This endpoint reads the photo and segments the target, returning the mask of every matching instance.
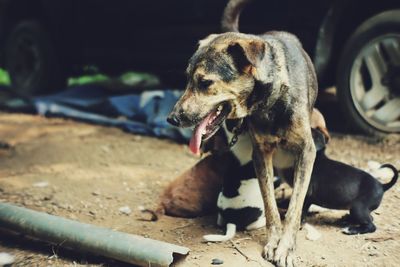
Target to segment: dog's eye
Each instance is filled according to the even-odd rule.
[[[198,85],[199,89],[204,90],[208,88],[213,82],[212,80],[200,79],[198,81]]]

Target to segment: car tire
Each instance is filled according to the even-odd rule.
[[[337,88],[339,103],[344,114],[348,121],[350,126],[354,129],[373,136],[381,137],[389,133],[400,133],[400,19],[400,10],[391,10],[376,15],[368,19],[360,25],[350,37],[346,43],[342,54],[339,61],[337,72]]]
[[[14,26],[7,39],[5,49],[5,68],[9,73],[13,89],[18,93],[25,96],[30,96],[44,94],[61,89],[66,87],[66,75],[63,74],[54,46],[48,34],[42,25],[37,21],[29,21],[22,21]]]

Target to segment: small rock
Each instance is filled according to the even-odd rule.
[[[49,196],[44,196],[43,199],[44,201],[48,201],[52,199],[54,197],[51,195]]]
[[[109,153],[110,151],[110,147],[106,145],[102,145],[104,146],[101,146],[101,150],[104,152]]]
[[[133,136],[132,139],[134,141],[141,141],[142,139],[142,137],[140,136]]]
[[[11,148],[11,145],[7,143],[3,142],[0,142],[0,149],[2,149],[6,150]]]
[[[16,258],[12,255],[8,253],[2,252],[0,254],[0,266],[10,265],[14,263],[15,259]]]
[[[126,206],[121,207],[119,208],[119,212],[124,214],[126,215],[130,215],[132,213],[132,209],[131,211],[130,207]]]
[[[24,200],[23,203],[25,206],[32,206],[34,203],[30,200]]]
[[[211,264],[214,265],[220,265],[224,263],[223,260],[216,258],[212,259],[212,260]]]
[[[309,240],[314,241],[318,240],[321,236],[320,232],[319,232],[312,226],[306,223],[304,226],[304,228],[306,231],[307,232],[306,237]]]
[[[35,187],[43,188],[48,186],[49,184],[48,182],[44,181],[40,182],[38,182],[33,184],[34,188]]]
[[[93,190],[92,195],[97,196],[101,194],[97,191],[94,191]]]

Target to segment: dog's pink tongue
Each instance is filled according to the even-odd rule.
[[[196,155],[200,155],[200,149],[202,138],[203,132],[205,132],[208,122],[212,115],[212,111],[207,117],[202,120],[199,125],[196,126],[192,135],[189,145],[189,147],[192,153]]]

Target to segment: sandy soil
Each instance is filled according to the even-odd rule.
[[[126,232],[171,242],[189,247],[192,252],[177,266],[210,266],[213,258],[224,260],[223,266],[271,266],[263,261],[260,255],[265,234],[263,230],[238,233],[232,242],[214,244],[202,242],[202,234],[223,232],[216,227],[216,215],[193,219],[185,219],[162,216],[158,222],[146,222],[138,220],[143,216],[139,210],[140,206],[155,208],[160,191],[175,177],[198,160],[189,154],[186,146],[160,139],[131,135],[116,129],[96,126],[59,119],[46,119],[35,116],[2,113],[0,117],[0,140],[9,144],[11,148],[0,148],[0,200],[14,203],[32,209]],[[315,241],[307,240],[305,229],[299,231],[297,252],[301,266],[399,266],[400,248],[400,212],[398,205],[400,198],[400,183],[386,193],[380,208],[373,213],[378,230],[372,234],[357,236],[345,236],[334,222],[346,212],[340,211],[325,211],[308,218],[307,221],[321,233],[322,237]],[[15,266],[59,266],[70,265],[119,266],[123,264],[99,257],[71,251],[8,233],[0,230],[0,252],[7,252],[16,256]],[[368,160],[393,163],[400,167],[400,142],[397,135],[378,143],[372,143],[367,139],[356,136],[346,136],[335,134],[329,146],[328,154],[335,158],[365,169]],[[123,215],[118,209],[128,205],[132,210],[131,215]],[[40,187],[42,181],[49,185]]]

